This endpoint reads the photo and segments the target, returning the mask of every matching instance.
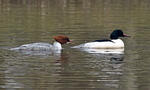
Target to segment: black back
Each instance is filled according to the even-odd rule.
[[[114,41],[107,39],[103,39],[105,40],[96,40],[93,42],[112,42]]]

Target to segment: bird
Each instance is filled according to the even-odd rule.
[[[25,44],[18,47],[12,48],[9,50],[13,50],[26,51],[48,51],[52,50],[50,51],[61,50],[62,49],[62,45],[68,43],[72,41],[69,39],[69,37],[62,35],[57,35],[59,36],[54,36],[53,39],[55,40],[53,44],[45,43],[42,42],[36,43]]]
[[[94,40],[96,41],[89,42],[75,46],[71,47],[74,48],[82,48],[97,49],[119,49],[124,48],[124,42],[120,39],[118,38],[121,37],[130,37],[128,35],[124,34],[122,30],[120,29],[115,29],[110,35],[110,39],[98,40]]]

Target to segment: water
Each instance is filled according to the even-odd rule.
[[[79,0],[21,0],[0,0],[0,89],[13,90],[19,89],[24,90],[78,90],[117,90],[150,90],[150,78],[149,80],[150,73],[150,55],[149,57],[150,50],[149,46],[150,44],[149,40],[150,28],[150,4],[149,6],[150,1],[146,0],[141,1],[137,0]],[[69,48],[72,46],[77,45],[82,43],[99,39],[107,38],[113,29],[118,29],[116,28],[122,29],[125,33],[130,35],[132,37],[123,39],[125,43],[125,50],[124,54],[111,54],[89,53],[85,51]],[[53,41],[52,36],[59,35],[68,35],[73,40],[73,44],[63,45],[64,48],[61,54],[42,53],[38,53],[38,55],[27,53],[19,53],[7,50],[9,48],[15,47],[24,44],[35,42],[47,42],[52,43]]]

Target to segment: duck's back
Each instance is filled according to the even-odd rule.
[[[11,50],[25,50],[36,51],[41,50],[42,51],[46,50],[50,50],[54,47],[50,44],[48,43],[33,43],[29,44],[25,44],[15,48],[11,48]]]
[[[95,49],[93,48],[98,49],[113,49],[120,48],[124,48],[124,44],[122,40],[121,39],[118,39],[114,40],[110,40],[112,41],[108,40],[96,40],[96,41],[83,44],[76,46],[72,47],[75,48],[91,48]]]

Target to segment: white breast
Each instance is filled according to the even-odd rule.
[[[117,39],[115,40],[110,41],[98,42],[91,42],[83,44],[76,46],[72,47],[75,48],[87,48],[100,49],[111,49],[124,48],[124,44],[122,40],[121,39]]]

